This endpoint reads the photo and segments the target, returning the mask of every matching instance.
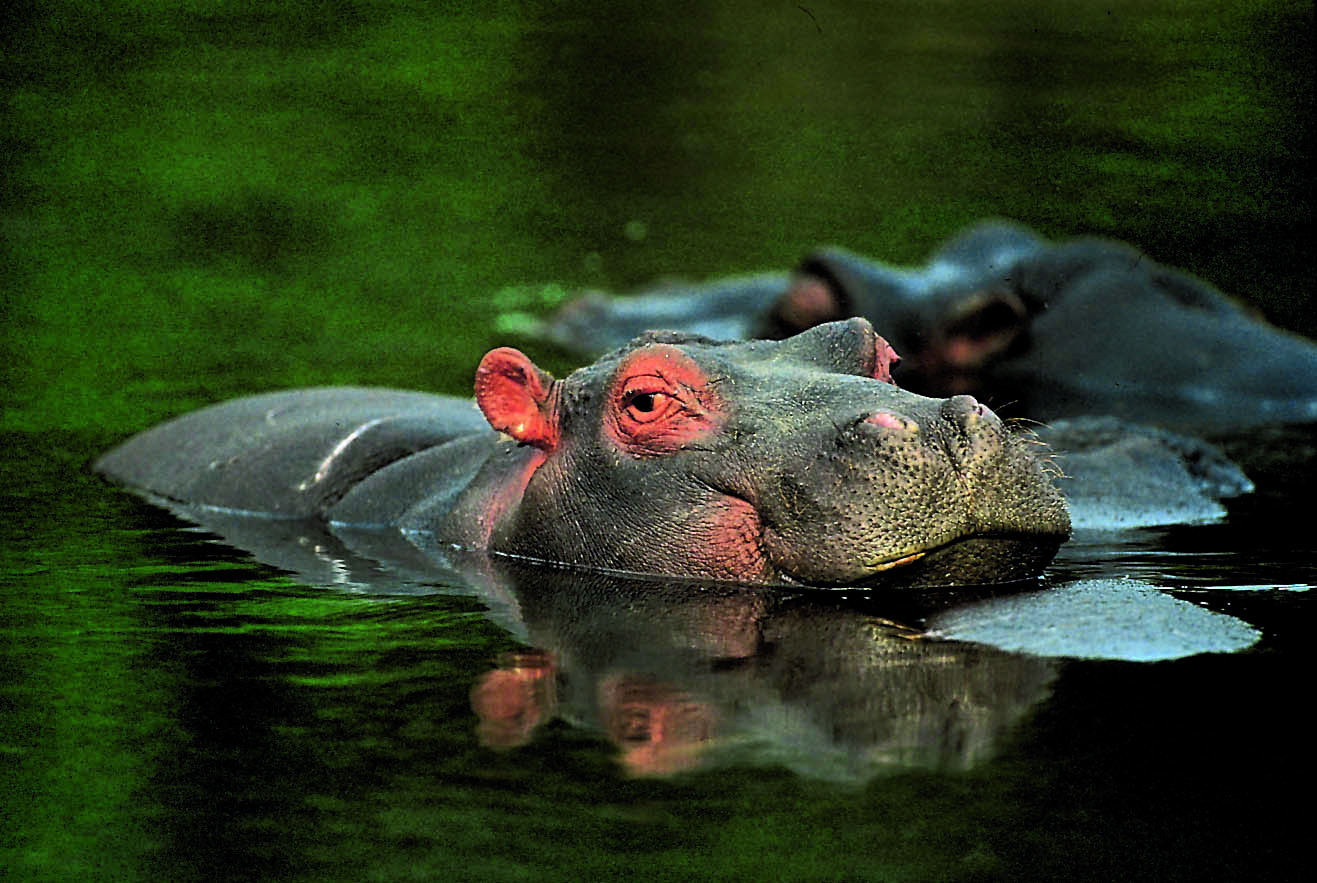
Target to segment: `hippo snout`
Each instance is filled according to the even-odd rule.
[[[860,418],[820,421],[823,430],[837,433],[831,443],[817,442],[818,455],[803,463],[783,463],[757,497],[765,526],[765,548],[778,570],[809,584],[865,584],[873,580],[954,583],[968,567],[964,561],[991,560],[991,570],[1000,581],[1037,571],[1034,549],[1049,557],[1069,533],[1068,514],[1060,494],[1052,488],[1037,459],[992,410],[967,394],[933,400],[875,383],[856,390],[883,399],[880,405],[862,408]],[[1013,557],[1021,562],[1018,571],[1001,563]],[[942,564],[950,555],[957,561],[953,569]]]

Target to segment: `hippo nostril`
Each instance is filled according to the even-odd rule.
[[[964,431],[972,431],[984,424],[991,425],[1000,422],[992,410],[978,402],[972,395],[957,395],[943,401],[940,408],[942,416],[946,419],[954,423]]]

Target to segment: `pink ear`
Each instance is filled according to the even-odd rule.
[[[556,448],[559,438],[559,427],[554,413],[553,378],[533,364],[531,360],[516,349],[502,347],[491,351],[484,356],[476,372],[475,391],[477,404],[493,428],[508,434],[521,443],[531,445],[547,452]]]
[[[891,375],[891,368],[900,363],[901,358],[890,344],[883,337],[875,335],[875,349],[876,357],[875,366],[872,375],[875,379],[891,384],[896,385]]]

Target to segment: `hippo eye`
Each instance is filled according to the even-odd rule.
[[[631,418],[642,423],[654,421],[664,416],[673,400],[672,396],[664,392],[637,391],[626,394],[624,401],[624,407]]]

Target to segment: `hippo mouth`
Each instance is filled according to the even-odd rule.
[[[925,551],[921,551],[891,560],[869,563],[868,566],[873,572],[878,573],[911,564],[923,558],[929,552]]]
[[[864,564],[864,574],[833,581],[800,581],[818,588],[929,588],[1011,583],[1036,577],[1053,559],[1067,536],[1055,534],[976,534],[960,537],[938,546]]]

